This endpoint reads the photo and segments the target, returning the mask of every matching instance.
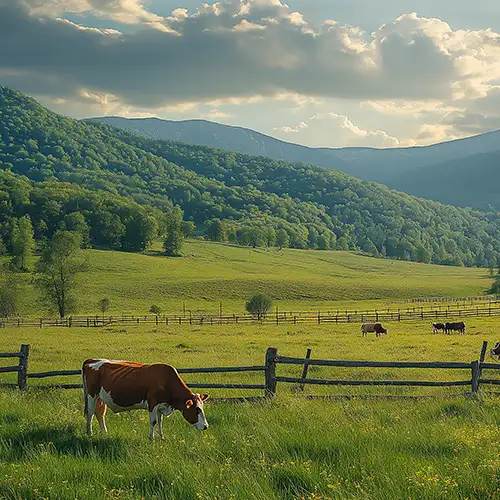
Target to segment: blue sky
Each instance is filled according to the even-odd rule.
[[[216,3],[185,0],[0,0],[0,84],[12,85],[33,96],[52,109],[69,116],[82,117],[106,115],[149,116],[178,120],[200,118],[252,128],[285,140],[313,146],[359,146],[392,147],[427,144],[472,135],[500,128],[500,1],[486,0],[467,2],[463,0],[295,0],[229,0]]]

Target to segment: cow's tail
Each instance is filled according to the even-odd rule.
[[[84,402],[84,416],[87,417],[88,415],[88,403],[87,390],[85,373],[85,369],[87,361],[84,361],[83,365],[82,366],[82,382],[83,386]]]

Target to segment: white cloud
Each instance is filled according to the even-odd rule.
[[[234,0],[203,5],[192,13],[180,6],[167,17],[156,15],[141,0],[0,0],[0,73],[2,83],[15,86],[29,93],[95,107],[125,112],[156,113],[160,110],[194,110],[201,102],[214,106],[213,116],[229,117],[224,105],[250,104],[273,98],[287,109],[293,104],[301,113],[275,132],[309,143],[326,145],[355,144],[386,146],[452,138],[500,127],[500,89],[500,35],[491,30],[455,30],[442,19],[420,17],[415,13],[406,14],[368,34],[355,27],[328,20],[317,26],[279,0]],[[320,115],[317,108],[328,98],[362,103],[361,108],[379,117],[379,123],[358,126],[358,118],[349,119],[350,112]],[[91,15],[138,27],[134,32],[86,26],[63,19],[66,13]],[[388,132],[384,120],[397,120],[413,123],[414,137]],[[90,102],[81,92],[99,96],[113,96],[110,100]],[[319,124],[337,131],[340,135],[319,131]],[[315,120],[304,120],[303,111],[310,110]]]
[[[334,143],[339,146],[390,147],[396,147],[400,145],[399,139],[390,136],[385,132],[381,130],[364,130],[352,122],[347,116],[334,113],[322,113],[314,116],[307,121],[300,122],[298,125],[292,127],[288,126],[277,127],[273,130],[282,139],[316,147],[327,147]]]

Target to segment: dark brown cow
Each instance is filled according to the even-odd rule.
[[[104,359],[89,359],[84,362],[82,369],[83,387],[85,399],[85,415],[87,419],[87,435],[92,436],[92,421],[95,413],[103,432],[107,433],[105,416],[107,406],[115,413],[136,409],[148,409],[150,418],[150,429],[149,438],[153,440],[155,424],[158,424],[158,437],[163,439],[162,426],[162,416],[169,416],[176,410],[180,411],[185,419],[199,430],[204,430],[208,428],[204,412],[203,401],[209,397],[205,394],[194,394],[181,379],[174,367],[164,364],[145,365],[126,361],[112,361]]]
[[[446,322],[445,325],[445,333],[449,334],[452,331],[457,331],[461,334],[465,334],[466,324],[462,321],[460,322]]]
[[[376,333],[376,337],[378,337],[383,334],[387,334],[388,330],[387,329],[383,327],[381,323],[363,323],[361,329],[363,337],[367,335],[367,333],[371,333],[375,332]]]
[[[439,330],[445,331],[445,323],[432,323],[433,333],[437,334]]]
[[[495,358],[493,357],[498,357],[499,360],[500,358],[500,342],[497,342],[493,348],[491,349],[490,350],[490,357]]]

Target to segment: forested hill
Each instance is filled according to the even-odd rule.
[[[104,245],[118,230],[122,235],[114,246],[131,250],[138,247],[128,243],[125,234],[132,234],[135,226],[149,235],[143,239],[146,245],[155,232],[161,237],[163,213],[169,214],[174,203],[182,208],[185,219],[193,221],[201,233],[213,219],[223,219],[227,238],[235,243],[256,245],[275,245],[278,232],[282,243],[297,248],[317,248],[360,249],[373,255],[446,264],[491,265],[500,253],[500,221],[497,215],[447,206],[391,191],[383,186],[358,180],[342,173],[302,164],[296,164],[179,143],[144,139],[99,123],[91,123],[68,119],[51,112],[13,89],[0,88],[0,169],[12,172],[7,182],[0,183],[0,231],[5,231],[9,220],[27,213],[36,217],[36,237],[43,238],[76,218],[89,229],[90,244],[97,244],[96,233]],[[60,181],[83,187],[78,203],[65,203],[56,192],[70,189]],[[30,179],[30,194],[21,196],[5,185],[19,180],[18,175]],[[97,192],[102,201],[85,202],[92,192]],[[106,216],[99,212],[101,206],[114,206]]]
[[[500,211],[500,151],[491,151],[483,153],[471,155],[443,163],[412,170],[404,173],[396,174],[390,179],[389,185],[406,192],[458,206],[471,206],[486,210],[493,208]]]
[[[293,162],[303,162],[342,171],[361,179],[375,181],[404,192],[449,204],[484,209],[491,205],[500,210],[500,184],[492,182],[488,172],[497,167],[496,156],[500,153],[500,130],[471,137],[423,147],[416,147],[385,149],[361,148],[312,148],[282,141],[249,129],[200,120],[171,121],[154,118],[141,118],[103,117],[98,120],[121,129],[154,139],[181,140],[188,143],[228,149],[246,154],[253,154]],[[478,158],[480,162],[480,169],[475,165]],[[475,189],[470,189],[471,179]],[[436,165],[436,177],[432,174]]]

